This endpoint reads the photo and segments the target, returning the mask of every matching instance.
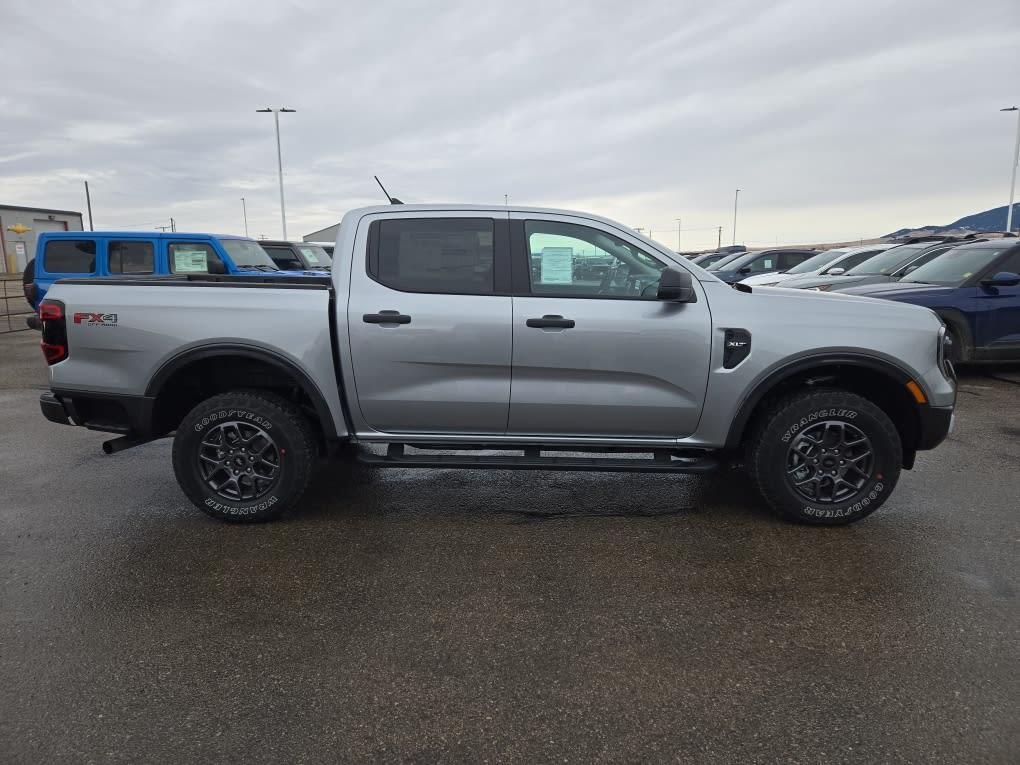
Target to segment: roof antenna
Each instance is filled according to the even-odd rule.
[[[391,197],[386,190],[382,183],[377,176],[373,176],[391,205],[399,205],[403,204],[403,202],[395,197]]]

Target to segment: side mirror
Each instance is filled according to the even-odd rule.
[[[906,268],[903,273],[904,276],[909,274],[918,269],[921,266],[915,265],[911,265]]]
[[[745,266],[740,269],[739,269],[738,273],[743,274],[747,274],[751,272],[751,267],[749,266]]]
[[[841,267],[835,267],[826,271],[825,270],[825,275],[841,275],[845,273],[845,269]]]
[[[676,267],[668,267],[661,273],[656,300],[680,303],[692,303],[697,302],[697,298],[691,274],[687,271]]]
[[[1008,287],[1020,285],[1020,274],[1012,272],[1000,272],[992,276],[981,281],[982,287]]]
[[[209,274],[226,274],[227,272],[225,265],[219,257],[213,256],[207,256],[207,270]]]

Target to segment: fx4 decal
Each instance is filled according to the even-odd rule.
[[[76,312],[73,317],[74,324],[84,324],[87,326],[116,326],[118,322],[118,315],[113,313]]]

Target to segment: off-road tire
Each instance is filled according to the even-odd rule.
[[[307,487],[317,456],[316,441],[310,422],[298,407],[280,396],[262,391],[236,391],[213,396],[194,407],[178,426],[173,445],[173,462],[175,474],[184,493],[202,511],[222,521],[246,523],[263,522],[275,519],[298,503]],[[260,430],[263,436],[253,436],[256,445],[236,448],[239,463],[249,458],[254,468],[256,449],[268,440],[271,444],[267,472],[272,470],[272,481],[247,479],[250,493],[258,496],[243,497],[245,484],[233,481],[241,495],[234,499],[217,492],[207,481],[215,483],[230,472],[225,469],[216,474],[203,476],[202,459],[208,464],[221,457],[215,447],[211,447],[203,440],[231,437],[232,423],[238,423],[238,432],[247,435]],[[240,480],[245,480],[244,464],[239,464]],[[227,458],[234,454],[225,448],[234,444],[227,444],[222,451]]]
[[[857,521],[877,510],[888,498],[897,482],[902,464],[902,446],[896,426],[880,408],[858,395],[842,390],[824,389],[796,393],[773,402],[757,421],[748,444],[748,471],[753,482],[769,506],[781,517],[796,522],[819,525],[842,525]],[[787,478],[792,465],[815,460],[803,460],[794,448],[801,433],[801,445],[810,444],[805,439],[829,428],[834,432],[850,432],[865,435],[869,444],[853,448],[860,450],[870,447],[872,456],[867,478],[860,473],[847,474],[847,478],[862,485],[844,499],[818,492],[826,502],[805,496],[792,484],[799,477],[817,477],[823,465],[808,465],[800,468],[800,474]],[[834,448],[823,454],[820,447],[812,453],[831,462],[830,467],[841,472],[840,456],[847,456],[846,448],[839,455]],[[842,472],[840,484],[826,478],[822,472],[823,487],[841,485],[843,491],[851,491],[848,486],[842,487]]]

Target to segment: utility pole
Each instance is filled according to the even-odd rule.
[[[640,236],[645,229],[641,227],[635,227],[634,229]]]
[[[171,217],[170,220],[170,228],[171,232],[176,232],[176,228],[175,221],[173,217]]]
[[[89,230],[94,231],[93,224],[92,212],[89,188],[87,180],[84,181],[87,204],[88,215],[89,221]]]
[[[735,190],[734,206],[733,229],[733,240],[732,244],[735,245],[736,243],[736,235],[738,200],[740,190],[739,188]]]
[[[718,226],[718,230],[717,249],[721,249],[721,242],[722,226]]]
[[[677,226],[677,252],[679,253],[681,249],[681,218],[676,218]]]
[[[281,213],[282,231],[284,240],[288,239],[287,232],[282,166],[282,155],[279,125],[279,113],[293,113],[297,110],[282,107],[277,109],[268,108],[256,109],[256,113],[273,113],[274,117],[278,159],[278,170]]]
[[[504,194],[504,202],[505,206],[508,206],[508,194]]]
[[[245,197],[241,197],[243,217],[244,223],[245,236],[248,237],[248,226],[246,212],[246,206]]]
[[[1017,111],[1017,132],[1011,171],[1011,183],[1009,199],[1009,203],[1007,211],[1006,233],[1011,232],[1016,179],[1018,162],[1020,162],[1020,108],[1013,106],[999,110],[1005,112]]]

